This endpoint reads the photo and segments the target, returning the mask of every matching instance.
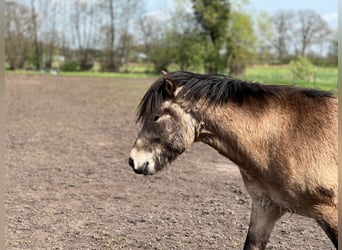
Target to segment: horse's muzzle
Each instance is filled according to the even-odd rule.
[[[146,175],[150,174],[149,171],[148,167],[149,163],[147,160],[141,167],[137,168],[135,167],[134,160],[130,157],[129,156],[129,160],[128,162],[131,167],[132,167],[133,171],[137,174],[142,174]]]

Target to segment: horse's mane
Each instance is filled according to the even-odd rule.
[[[137,118],[137,122],[144,122],[156,112],[164,100],[170,98],[167,93],[164,82],[166,78],[173,82],[176,88],[182,87],[177,96],[192,103],[197,101],[201,98],[206,98],[206,103],[209,105],[219,105],[225,103],[229,100],[236,103],[242,103],[246,97],[264,98],[267,96],[283,97],[285,93],[295,93],[312,98],[334,97],[332,92],[286,85],[266,85],[255,82],[250,82],[218,74],[199,74],[183,71],[178,71],[176,72],[171,72],[155,81],[144,95],[138,107]]]

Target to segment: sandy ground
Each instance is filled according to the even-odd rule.
[[[171,165],[156,175],[147,177],[134,174],[127,163],[129,152],[139,128],[135,123],[135,109],[144,92],[153,80],[47,76],[6,75],[7,128],[6,155],[6,249],[242,249],[248,226],[251,202],[242,182],[237,167],[204,144],[195,144]],[[331,242],[313,220],[295,215],[285,215],[277,224],[266,249],[333,249]]]

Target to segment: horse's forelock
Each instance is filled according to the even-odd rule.
[[[157,112],[163,102],[168,98],[164,85],[164,79],[171,80],[175,85],[177,87],[184,85],[193,75],[193,73],[187,72],[174,72],[165,74],[160,78],[155,81],[147,91],[141,101],[138,107],[137,112],[137,122],[144,123],[146,120]]]
[[[137,122],[144,123],[147,119],[149,117],[153,114],[156,109],[156,107],[160,106],[160,105],[162,101],[162,86],[163,82],[162,79],[157,79],[159,80],[155,81],[147,91],[143,97],[138,107],[137,114]]]

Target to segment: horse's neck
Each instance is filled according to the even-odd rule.
[[[239,107],[235,106],[236,107],[222,108],[213,108],[208,110],[201,116],[204,124],[204,128],[202,133],[200,133],[199,140],[209,145],[217,150],[221,154],[225,156],[237,164],[241,167],[254,165],[257,167],[261,167],[266,166],[267,156],[270,143],[274,141],[281,132],[279,125],[277,128],[277,123],[282,122],[283,124],[285,120],[278,112],[278,118],[274,115],[275,113],[268,109],[258,113],[253,113],[253,109]]]

